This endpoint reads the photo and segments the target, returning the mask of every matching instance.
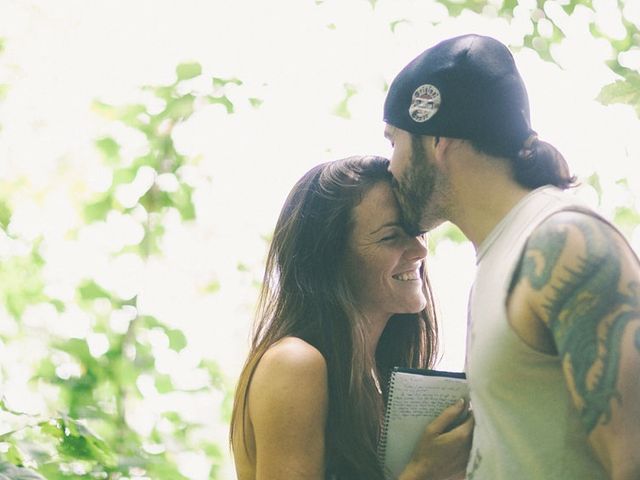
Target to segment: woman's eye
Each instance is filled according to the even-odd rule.
[[[403,234],[399,232],[395,232],[387,235],[382,238],[381,241],[393,241],[398,239],[402,237],[404,235]]]

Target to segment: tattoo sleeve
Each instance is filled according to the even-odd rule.
[[[516,282],[527,281],[536,293],[541,295],[543,320],[552,332],[571,395],[589,433],[601,422],[605,424],[611,419],[611,402],[623,402],[617,389],[620,361],[622,336],[629,322],[640,317],[640,291],[638,282],[625,275],[623,244],[611,226],[596,218],[585,214],[572,212],[556,219],[552,217],[537,229],[529,240],[515,279]],[[640,351],[640,330],[635,333],[635,347]]]

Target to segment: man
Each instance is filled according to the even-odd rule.
[[[468,35],[446,40],[425,51],[402,70],[390,87],[384,108],[385,134],[394,146],[390,169],[395,181],[395,190],[407,228],[414,233],[426,231],[447,220],[457,224],[477,249],[477,273],[470,299],[467,350],[467,372],[476,425],[466,478],[477,480],[525,480],[640,479],[640,263],[617,229],[563,191],[574,183],[563,157],[552,146],[539,140],[530,125],[528,97],[510,51],[501,43],[488,37]]]

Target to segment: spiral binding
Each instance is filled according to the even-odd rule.
[[[377,454],[380,464],[384,469],[385,456],[386,454],[388,430],[391,412],[391,403],[394,392],[394,388],[397,372],[397,368],[394,368],[390,375],[388,389],[387,406],[386,404],[384,419],[381,431]],[[385,477],[389,476],[388,472],[385,471]]]

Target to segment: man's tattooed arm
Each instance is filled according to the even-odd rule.
[[[519,284],[524,281],[529,292],[527,301],[537,316],[550,330],[560,359],[569,391],[598,456],[613,478],[640,478],[640,265],[628,245],[612,227],[598,218],[580,212],[562,212],[552,216],[535,230],[528,242],[514,281]]]

